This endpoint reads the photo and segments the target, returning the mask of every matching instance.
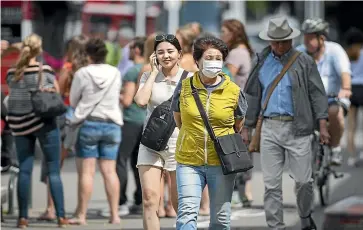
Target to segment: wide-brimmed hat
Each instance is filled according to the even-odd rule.
[[[259,37],[263,40],[270,41],[278,41],[289,40],[294,38],[300,35],[300,31],[297,29],[290,27],[289,23],[285,17],[280,17],[276,18],[273,18],[269,20],[268,29],[264,30],[259,33]]]

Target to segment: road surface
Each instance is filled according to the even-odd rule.
[[[256,154],[254,173],[252,183],[254,197],[253,208],[249,209],[234,209],[232,215],[232,229],[255,230],[261,230],[268,229],[266,225],[263,209],[263,192],[264,190],[260,165],[259,156]],[[107,202],[101,175],[97,172],[95,178],[94,188],[88,211],[88,226],[70,226],[68,229],[143,229],[141,216],[137,215],[132,215],[122,218],[122,224],[117,226],[108,224],[106,219],[98,215],[99,210],[107,207]],[[333,203],[351,195],[359,195],[363,196],[363,187],[361,177],[363,174],[363,166],[356,168],[350,168],[346,166],[342,166],[339,171],[344,172],[344,177],[340,179],[333,179],[331,189],[332,193],[330,203]],[[36,222],[35,218],[45,209],[46,201],[46,187],[39,182],[40,174],[40,163],[38,160],[34,166],[33,175],[32,199],[33,203],[30,213],[31,220],[29,229],[47,229],[56,227],[55,223]],[[66,160],[62,173],[62,178],[64,185],[66,212],[68,216],[71,216],[76,207],[77,199],[77,179],[76,168],[74,158],[70,158]],[[295,196],[293,192],[293,182],[289,175],[288,169],[284,171],[283,178],[284,218],[289,230],[300,230],[299,221],[295,206]],[[1,225],[3,230],[12,229],[16,226],[16,215],[5,215],[6,222]],[[318,199],[316,199],[317,206],[313,215],[318,225],[321,227],[324,219],[323,209],[318,206]],[[357,136],[358,148],[363,152],[363,116],[360,116],[359,132]],[[161,223],[162,229],[175,229],[175,219],[167,218],[162,218]],[[127,192],[129,198],[132,199],[135,186],[131,172],[129,172],[130,183]],[[198,229],[202,229],[207,227],[209,222],[207,218],[198,218]],[[9,175],[2,175],[1,185],[7,184]],[[346,139],[344,136],[342,146],[346,147]],[[8,209],[6,204],[3,211]],[[17,208],[16,201],[14,206]]]

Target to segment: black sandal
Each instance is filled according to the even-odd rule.
[[[251,208],[252,206],[252,200],[249,200],[245,195],[242,199],[242,206],[245,208]]]
[[[301,229],[304,230],[317,230],[317,227],[314,221],[311,216],[311,214],[310,214],[306,217],[299,217],[302,219],[309,219],[310,223],[310,226],[303,228]]]

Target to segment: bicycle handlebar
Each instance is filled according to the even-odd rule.
[[[328,94],[327,97],[330,98],[337,98],[339,96],[336,94]]]

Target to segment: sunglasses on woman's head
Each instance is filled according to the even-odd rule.
[[[156,42],[167,41],[171,42],[175,40],[173,39],[176,39],[175,35],[171,34],[164,34],[160,35],[157,35],[155,38],[155,40]]]

